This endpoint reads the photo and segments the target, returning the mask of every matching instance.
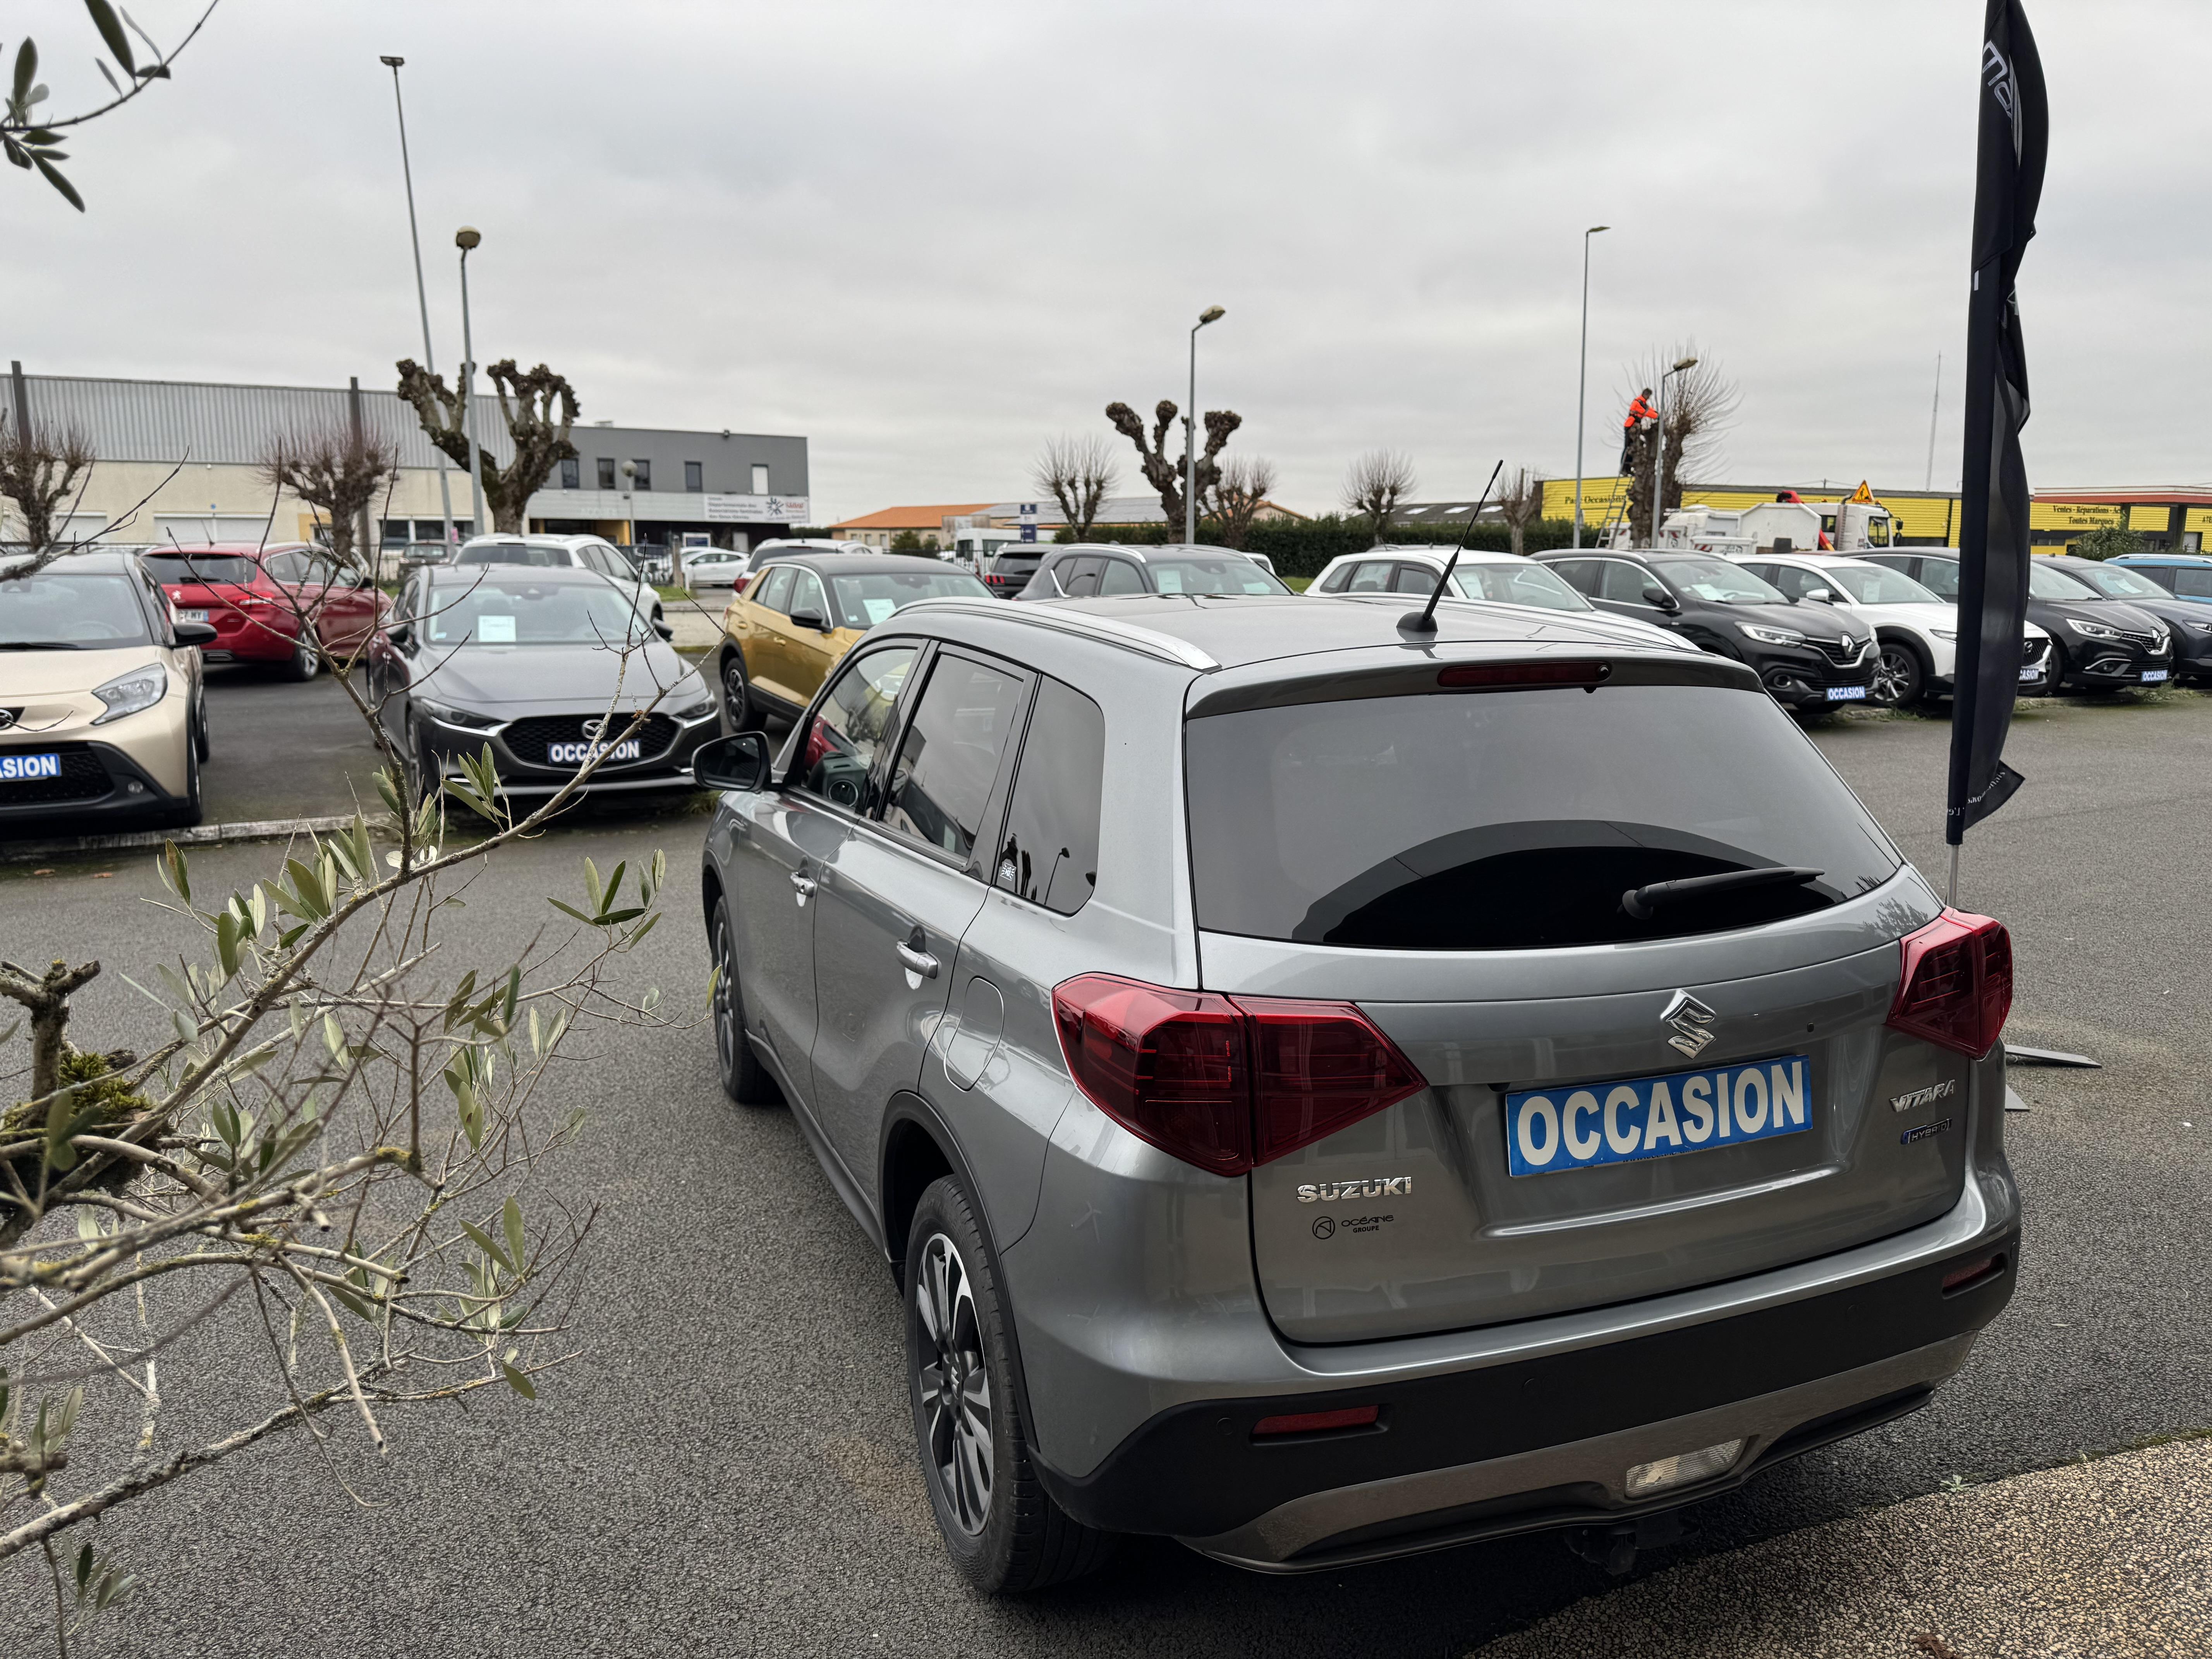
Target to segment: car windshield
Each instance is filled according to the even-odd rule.
[[[921,599],[946,597],[989,597],[989,590],[972,575],[950,569],[941,572],[880,572],[828,577],[838,627],[864,629],[883,622],[898,610]]]
[[[1540,564],[1513,565],[1460,564],[1454,575],[1461,592],[1468,598],[1560,611],[1589,611],[1595,609],[1553,570]]]
[[[0,579],[0,650],[49,647],[98,649],[154,643],[143,610],[131,588],[131,577],[106,574],[64,574],[50,568],[24,579]]]
[[[2094,599],[2101,597],[2097,591],[2069,573],[2058,568],[2042,560],[2031,559],[2029,568],[2029,591],[2032,597],[2050,600],[2067,600]]]
[[[1791,720],[1765,696],[1716,686],[1648,685],[1369,697],[1243,710],[1188,720],[1186,769],[1196,914],[1201,928],[1268,939],[1382,950],[1492,951],[1595,945],[1750,926],[1829,906],[1882,884],[1900,864],[1881,830]],[[1646,923],[1626,914],[1622,894],[1650,883],[1781,865],[1824,872],[1808,883],[1759,887],[1667,908]]]
[[[571,568],[574,562],[567,548],[519,544],[494,544],[461,549],[453,562],[459,565],[517,565],[540,568]]]
[[[1783,593],[1742,568],[1719,558],[1676,558],[1656,562],[1656,567],[1669,582],[1698,599],[1718,603],[1787,604]]]
[[[587,583],[534,583],[526,580],[490,579],[474,583],[441,583],[430,591],[424,623],[427,641],[434,644],[483,646],[550,645],[632,646],[653,636],[625,595],[610,586]]]
[[[2166,599],[2172,597],[2161,586],[2131,570],[2103,564],[2083,568],[2069,567],[2062,573],[2087,585],[2108,598],[2118,599]]]
[[[1288,593],[1288,588],[1264,568],[1239,556],[1182,556],[1147,559],[1155,592],[1164,593],[1270,595]]]
[[[1946,604],[1927,587],[1899,572],[1879,567],[1823,567],[1819,573],[1821,580],[1841,590],[1854,601],[1863,605]]]
[[[259,569],[257,561],[243,555],[167,551],[143,555],[142,563],[156,581],[167,585],[197,582],[246,585],[253,581]]]

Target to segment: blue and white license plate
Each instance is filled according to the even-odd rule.
[[[1865,699],[1868,695],[1868,687],[1854,685],[1833,685],[1826,688],[1826,696],[1829,701],[1850,701]]]
[[[57,752],[0,754],[0,782],[24,781],[61,777],[61,756]]]
[[[2019,678],[2022,683],[2041,678],[2043,672],[2040,665],[2022,665],[2019,672]]]
[[[2144,670],[2140,676],[2141,684],[2152,684],[2162,682],[2169,678],[2169,670]]]
[[[1803,1054],[1746,1064],[1581,1086],[1516,1091],[1505,1097],[1505,1121],[1510,1174],[1522,1176],[1653,1158],[1806,1132],[1810,1128],[1809,1062]]]
[[[572,764],[580,766],[592,760],[600,758],[617,762],[636,760],[641,757],[641,742],[635,738],[611,744],[556,743],[548,744],[548,763],[554,765]]]

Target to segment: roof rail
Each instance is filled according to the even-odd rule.
[[[922,610],[952,611],[969,615],[1021,620],[1030,624],[1090,637],[1201,672],[1217,671],[1222,665],[1203,649],[1175,636],[1127,622],[1087,613],[1060,611],[1034,603],[1013,609],[1012,601],[945,596],[921,599],[900,608],[902,615]]]

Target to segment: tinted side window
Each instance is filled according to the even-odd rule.
[[[795,786],[857,812],[866,812],[874,805],[870,781],[890,732],[897,702],[918,653],[915,647],[902,646],[870,652],[851,661],[842,671],[810,725]]]
[[[1095,556],[1084,556],[1060,562],[1054,568],[1061,590],[1067,597],[1086,597],[1097,594],[1102,560]]]
[[[1438,573],[1417,564],[1401,563],[1395,567],[1392,590],[1401,593],[1416,594],[1425,598],[1435,591]]]
[[[2172,578],[2173,592],[2181,596],[2192,599],[2212,599],[2212,569],[2185,567],[2166,567],[2159,568],[2155,574]]]
[[[789,596],[788,614],[795,617],[802,614],[810,614],[825,622],[829,621],[828,608],[820,580],[811,571],[794,569]]]
[[[1144,576],[1136,565],[1126,560],[1116,558],[1105,559],[1097,592],[1105,596],[1145,592],[1147,589]]]
[[[307,563],[306,555],[289,551],[268,555],[262,561],[262,568],[270,577],[280,581],[296,582],[303,580]]]
[[[750,597],[759,605],[767,609],[787,614],[787,599],[794,567],[775,566],[757,583]]]
[[[994,884],[1063,915],[1073,915],[1086,902],[1096,885],[1105,737],[1103,713],[1091,699],[1055,680],[1042,679],[1022,752],[996,865]]]
[[[1647,585],[1659,586],[1657,579],[1638,566],[1618,560],[1601,561],[1602,570],[1601,597],[1607,600],[1639,605],[1649,605],[1642,592]]]
[[[1365,561],[1354,567],[1352,578],[1346,591],[1353,592],[1379,592],[1387,591],[1394,566],[1387,561]]]
[[[1922,561],[1918,578],[1923,584],[1941,598],[1955,601],[1959,596],[1960,588],[1959,567],[1947,560],[1926,559]]]
[[[1337,593],[1344,591],[1352,576],[1356,567],[1347,564],[1340,567],[1329,574],[1320,585],[1321,591],[1329,593]]]
[[[1563,561],[1551,562],[1549,566],[1571,586],[1586,597],[1596,598],[1599,570],[1598,562],[1591,559],[1571,559]]]
[[[910,721],[893,772],[884,819],[887,827],[964,860],[974,846],[1025,685],[1018,677],[960,656],[940,653]]]
[[[1747,567],[1791,599],[1801,599],[1814,586],[1827,586],[1808,572],[1795,566],[1770,566],[1765,568]]]

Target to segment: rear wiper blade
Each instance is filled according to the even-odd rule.
[[[52,641],[0,641],[0,650],[75,650],[83,648],[75,642]]]
[[[1770,866],[1653,883],[1623,892],[1621,908],[1634,920],[1650,920],[1661,908],[1698,899],[1768,886],[1795,885],[1815,880],[1826,873],[1822,869],[1792,866]]]

